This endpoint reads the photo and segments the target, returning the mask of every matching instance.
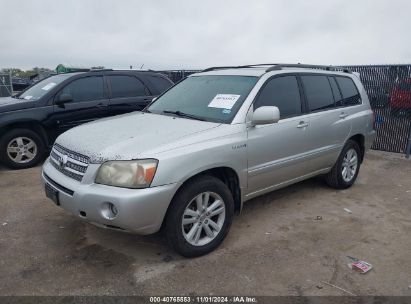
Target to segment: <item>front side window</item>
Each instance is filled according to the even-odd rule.
[[[72,102],[80,102],[104,99],[104,84],[102,76],[93,76],[91,77],[87,77],[78,79],[73,81],[63,88],[60,94],[69,94],[72,98]]]
[[[328,80],[326,76],[314,75],[308,75],[304,76],[301,76],[301,78],[303,85],[308,104],[309,110],[312,112],[330,109],[334,107],[334,99],[330,85]]]
[[[72,76],[72,74],[61,74],[59,75],[55,75],[38,82],[32,86],[30,87],[19,95],[18,94],[18,98],[33,101],[35,101],[39,99],[49,92],[55,87],[61,83],[65,80]]]
[[[336,80],[340,88],[341,92],[343,96],[343,102],[345,106],[349,106],[361,104],[361,98],[356,86],[355,85],[351,78],[345,77],[336,77]]]
[[[158,114],[168,115],[189,116],[208,121],[230,123],[234,117],[258,79],[257,77],[243,76],[209,75],[211,76],[195,76],[189,77],[172,88],[159,98],[147,108],[147,111]]]
[[[133,97],[144,96],[146,95],[145,88],[144,84],[140,80],[135,77],[131,76],[110,76],[111,90],[111,98],[120,98]]]
[[[301,114],[301,99],[297,80],[295,76],[282,76],[284,77],[279,77],[269,80],[262,89],[254,104],[254,110],[260,107],[265,106],[274,106],[278,107],[280,111],[280,115],[281,119],[294,116]]]

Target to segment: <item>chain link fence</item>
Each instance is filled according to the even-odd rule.
[[[360,66],[343,66],[359,74],[362,82],[369,97],[371,106],[375,114],[376,127],[377,137],[373,144],[372,149],[400,153],[406,153],[408,141],[411,141],[411,65],[366,65]],[[174,70],[172,71],[160,71],[175,82],[177,82],[191,74],[198,72],[198,70]]]
[[[10,73],[0,73],[0,97],[4,97],[11,96],[13,95],[12,78]]]
[[[375,114],[377,137],[373,144],[372,149],[401,153],[406,153],[407,143],[410,137],[411,127],[411,65],[368,65],[364,66],[345,66],[354,72],[358,72],[369,98],[371,106]]]

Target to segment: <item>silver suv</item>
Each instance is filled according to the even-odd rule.
[[[258,196],[317,175],[324,175],[326,182],[335,189],[349,188],[356,180],[365,152],[371,145],[375,135],[373,117],[368,98],[358,76],[345,69],[319,66],[275,64],[211,68],[190,76],[164,93],[143,111],[100,120],[74,128],[59,136],[43,168],[42,175],[47,196],[59,206],[79,217],[101,227],[142,234],[152,234],[163,228],[171,246],[183,256],[192,257],[210,252],[222,242],[230,227],[235,211],[240,211],[244,202]]]

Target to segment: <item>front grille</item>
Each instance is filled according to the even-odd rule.
[[[81,181],[87,169],[89,162],[89,158],[81,154],[74,152],[63,147],[55,143],[50,154],[50,161],[53,166],[59,171],[67,176],[76,180]]]

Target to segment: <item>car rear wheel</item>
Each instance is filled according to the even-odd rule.
[[[324,177],[328,185],[334,188],[339,189],[345,189],[351,187],[354,183],[358,175],[361,163],[361,151],[358,145],[355,141],[348,140],[343,149],[337,161],[330,172]]]
[[[0,139],[0,159],[4,165],[12,169],[21,169],[33,167],[40,162],[44,154],[45,148],[43,141],[37,133],[27,129],[16,129],[8,132]]]
[[[220,180],[211,176],[202,176],[189,181],[175,196],[170,206],[166,221],[166,236],[171,246],[180,254],[187,257],[193,257],[203,255],[210,252],[216,248],[221,244],[228,232],[232,221],[234,210],[234,202],[230,191],[226,185]]]

